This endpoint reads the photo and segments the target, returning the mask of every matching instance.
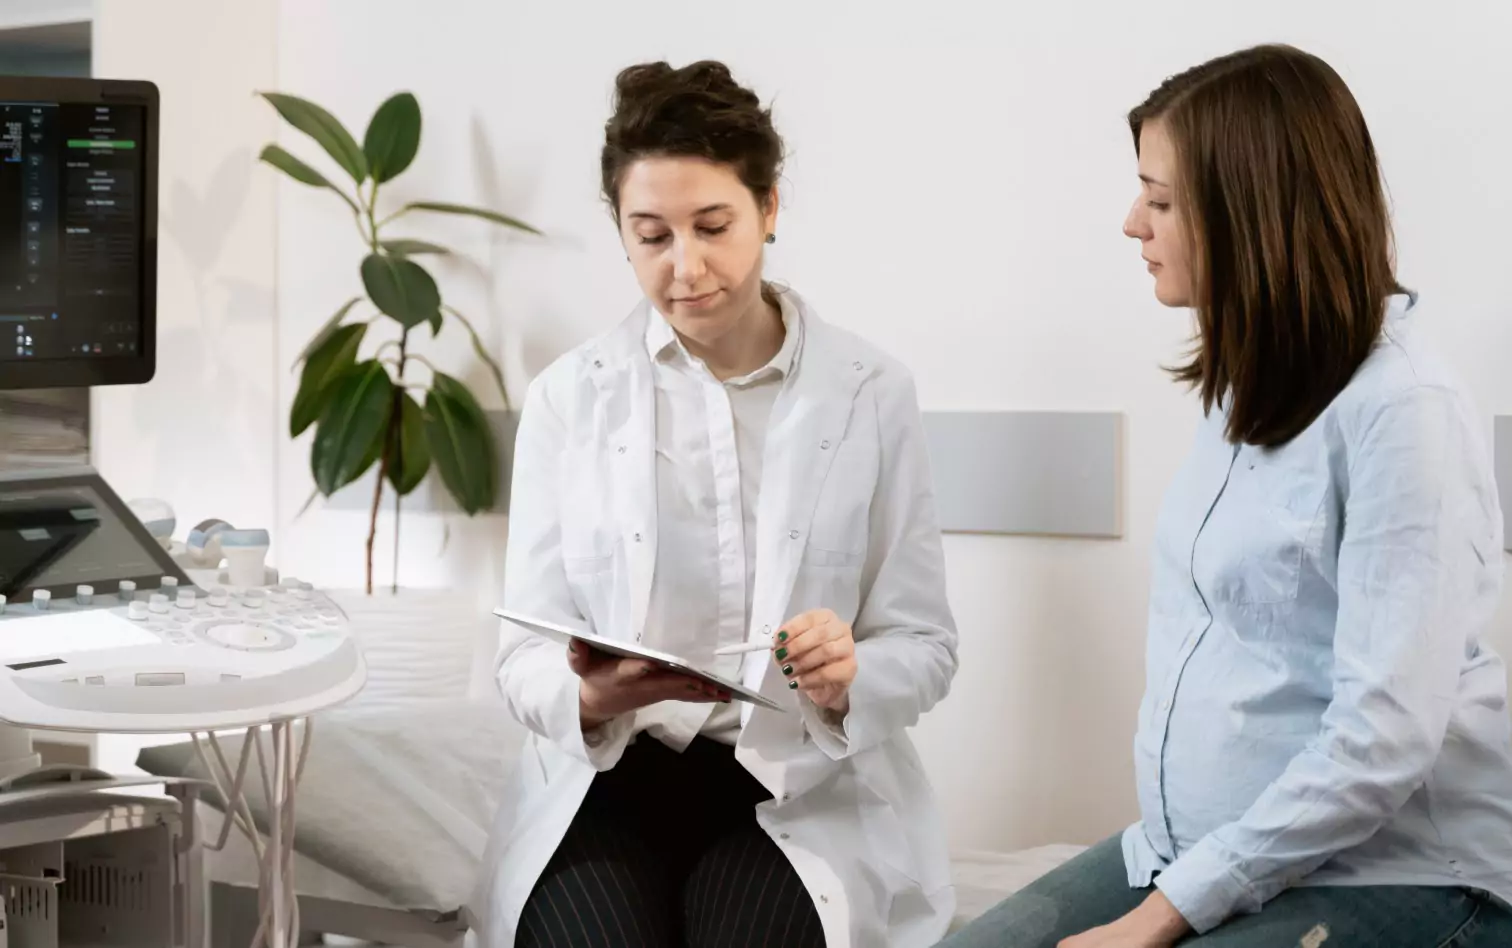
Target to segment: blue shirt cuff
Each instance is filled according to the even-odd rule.
[[[1198,935],[1204,934],[1216,928],[1233,915],[1258,911],[1260,905],[1249,884],[1231,867],[1212,837],[1206,837],[1172,863],[1155,878],[1155,884]]]

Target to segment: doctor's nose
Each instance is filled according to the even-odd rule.
[[[1145,239],[1148,234],[1148,222],[1139,201],[1136,200],[1126,216],[1123,226],[1123,233],[1128,237],[1141,240]]]
[[[693,242],[679,241],[674,250],[674,276],[680,284],[691,285],[703,277],[706,270],[706,263],[702,250]]]

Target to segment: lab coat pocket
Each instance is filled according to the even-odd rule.
[[[869,518],[880,467],[879,446],[875,439],[863,436],[853,436],[835,447],[835,453],[818,496],[806,557],[812,566],[841,567],[858,565],[865,557],[869,536]]]

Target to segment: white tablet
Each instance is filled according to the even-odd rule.
[[[782,707],[763,695],[736,682],[730,681],[707,670],[699,668],[676,656],[619,640],[602,637],[588,632],[500,608],[493,611],[495,615],[526,630],[565,645],[571,640],[581,641],[601,651],[623,657],[644,659],[728,691],[734,699],[744,700],[771,710],[784,711]]]

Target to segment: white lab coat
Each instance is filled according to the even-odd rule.
[[[946,695],[957,666],[957,636],[947,597],[928,457],[912,379],[904,368],[855,336],[820,321],[794,296],[806,328],[800,360],[773,409],[765,453],[752,624],[767,633],[798,613],[825,606],[853,625],[858,668],[843,729],[825,723],[813,703],[792,690],[766,651],[745,656],[739,678],[786,708],[780,713],[744,703],[736,757],[774,796],[757,807],[757,822],[786,854],[814,900],[830,948],[925,948],[943,937],[955,905],[943,827],[929,783],[905,730]],[[655,435],[651,361],[644,343],[648,304],[643,303],[621,326],[558,359],[530,386],[516,443],[504,601],[512,609],[631,640],[656,648],[656,630],[644,628],[656,555]],[[615,720],[591,746],[579,729],[578,681],[567,666],[563,647],[506,626],[496,669],[507,705],[529,732],[512,785],[505,790],[469,913],[473,943],[488,948],[511,947],[523,905],[582,802],[596,772],[613,767],[634,731],[633,715]]]

